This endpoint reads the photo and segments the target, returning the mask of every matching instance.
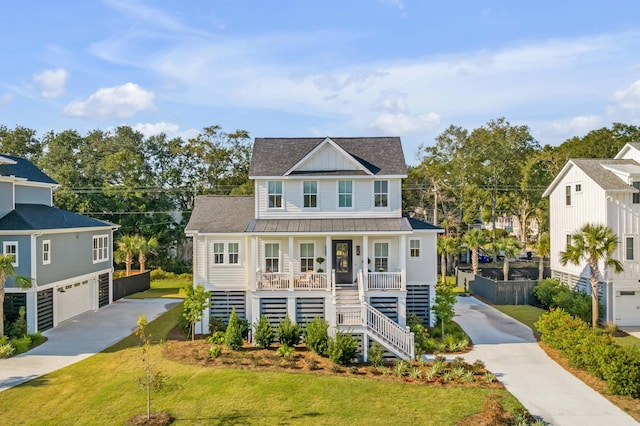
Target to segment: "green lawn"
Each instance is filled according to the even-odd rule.
[[[538,319],[546,310],[528,305],[492,305],[493,307],[509,316],[526,325],[535,332],[538,332],[534,325],[534,324]]]
[[[398,424],[452,425],[469,415],[480,411],[486,395],[497,390],[471,388],[436,387],[376,381],[350,377],[333,377],[298,373],[237,370],[232,368],[208,368],[182,364],[164,359],[160,353],[162,345],[152,347],[153,364],[169,377],[167,387],[152,397],[152,410],[166,410],[177,418],[176,425],[225,424]],[[136,386],[135,378],[143,374],[141,351],[133,337],[78,363],[3,392],[0,404],[3,425],[45,425],[54,424],[99,425],[123,424],[130,416],[145,411],[146,394]],[[149,324],[148,331],[158,340],[163,339],[179,314],[179,309],[175,308]],[[503,397],[503,404],[509,411],[521,406],[506,390],[498,390]]]
[[[640,349],[640,339],[637,338],[633,336],[629,335],[630,336],[620,337],[614,337],[615,342],[622,346],[632,346],[637,348]]]
[[[192,284],[192,280],[168,279],[164,279],[162,280],[152,280],[149,290],[127,296],[127,298],[135,299],[156,298],[185,298],[184,287]]]

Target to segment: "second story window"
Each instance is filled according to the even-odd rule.
[[[223,264],[224,262],[224,243],[214,243],[213,247],[214,263],[215,264]]]
[[[374,181],[374,207],[388,207],[388,181],[384,180],[379,181]]]
[[[338,181],[338,206],[341,208],[352,208],[352,181]]]
[[[229,264],[238,264],[239,262],[239,243],[228,243],[228,256]]]
[[[93,263],[103,262],[108,260],[109,256],[109,240],[108,235],[98,235],[93,237]]]
[[[640,181],[636,182],[633,182],[633,186],[636,190],[637,191],[633,193],[632,198],[632,203],[635,204],[640,204]]]
[[[50,240],[43,240],[42,245],[42,256],[43,254],[42,261],[43,265],[47,265],[51,263],[51,244]]]
[[[571,204],[571,185],[567,185],[565,188],[565,205],[570,206]]]
[[[282,181],[268,181],[268,198],[269,208],[282,208]]]
[[[5,241],[3,244],[3,252],[4,256],[12,258],[12,266],[16,267],[19,265],[18,260],[18,241]]]
[[[303,188],[304,208],[317,208],[317,181],[303,181]]]
[[[626,260],[634,260],[634,238],[632,237],[627,237],[626,240]]]

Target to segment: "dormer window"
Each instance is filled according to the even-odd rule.
[[[352,181],[338,181],[338,206],[341,208],[352,208]]]
[[[282,208],[282,181],[268,181],[268,196],[269,208]]]
[[[388,207],[388,181],[384,180],[375,180],[374,183],[374,207]]]
[[[640,181],[639,181],[631,183],[636,190],[637,191],[633,193],[632,198],[632,203],[635,204],[640,204]]]

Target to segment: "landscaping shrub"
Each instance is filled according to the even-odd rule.
[[[277,355],[286,359],[290,359],[293,355],[295,348],[286,344],[282,343],[278,348],[276,352]]]
[[[532,293],[537,297],[546,309],[561,308],[565,311],[574,316],[582,319],[587,322],[591,321],[592,310],[591,303],[591,296],[577,289],[571,289],[556,279],[546,279],[541,281],[532,289]]]
[[[334,338],[330,338],[328,342],[327,354],[332,362],[336,365],[345,365],[351,362],[357,351],[357,342],[349,331],[345,333],[338,330]]]
[[[542,335],[541,340],[550,346],[561,351],[562,355],[566,357],[571,365],[589,371],[597,377],[605,380],[610,391],[615,394],[636,397],[640,397],[640,351],[632,347],[621,347],[615,343],[611,336],[598,330],[593,329],[584,321],[569,314],[562,309],[556,309],[542,315],[535,325]]]
[[[176,274],[172,272],[169,272],[165,271],[161,268],[157,268],[150,271],[150,279],[153,280],[159,280],[176,279]]]
[[[238,321],[241,333],[241,335],[243,339],[247,339],[250,327],[249,322],[247,319],[238,317]]]
[[[547,309],[554,307],[553,301],[555,296],[562,291],[568,290],[568,287],[560,283],[560,280],[548,278],[541,281],[539,281],[537,285],[531,290],[533,295],[536,296],[543,306]]]
[[[37,333],[31,333],[26,335],[31,339],[31,347],[34,347],[39,345],[45,342],[46,338],[39,332],[35,332]]]
[[[224,332],[226,331],[226,325],[223,319],[224,318],[216,317],[210,317],[209,320],[209,332],[212,334],[219,331]]]
[[[226,337],[226,333],[223,331],[216,331],[210,335],[206,340],[207,343],[217,344],[221,344],[225,343]]]
[[[302,329],[299,325],[292,322],[288,315],[287,315],[282,323],[279,324],[277,331],[278,339],[280,343],[288,346],[292,346],[298,344],[302,333]]]
[[[14,347],[8,342],[8,337],[5,335],[0,338],[0,359],[5,358],[7,358],[12,357],[15,351]]]
[[[228,348],[232,350],[239,350],[242,345],[242,331],[239,319],[235,311],[235,308],[233,308],[229,320],[226,331],[225,338],[225,343]]]
[[[9,328],[8,333],[9,337],[14,338],[18,338],[23,336],[27,334],[26,310],[24,306],[19,307],[19,316],[13,323]]]
[[[318,316],[312,321],[306,324],[305,339],[307,347],[317,354],[322,355],[326,354],[328,343],[328,329],[329,323]]]
[[[23,336],[23,337],[11,340],[10,343],[13,347],[15,350],[14,355],[17,355],[26,352],[30,349],[31,345],[31,338],[27,336]]]
[[[376,367],[381,367],[384,363],[384,347],[378,343],[374,343],[369,349],[368,358],[369,363]]]
[[[429,334],[428,330],[424,327],[421,319],[414,314],[407,315],[407,324],[412,332],[414,333],[414,343],[415,353],[417,357],[425,353],[429,353],[433,350],[433,346],[429,338]]]
[[[208,354],[210,358],[218,358],[222,353],[222,348],[219,346],[213,345],[215,346],[211,346],[208,351]]]
[[[253,336],[255,341],[260,347],[264,349],[269,347],[273,343],[274,337],[274,332],[272,327],[267,316],[262,315],[257,323],[254,323],[254,327],[255,331]]]

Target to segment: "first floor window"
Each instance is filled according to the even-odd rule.
[[[279,272],[279,243],[265,243],[265,268],[266,272]]]
[[[381,181],[374,181],[374,207],[388,207],[388,181],[383,180]]]
[[[51,263],[51,254],[50,252],[51,248],[51,244],[50,240],[43,240],[42,251],[43,256],[42,261],[44,266]]]
[[[268,181],[268,198],[269,208],[282,208],[282,181]]]
[[[352,181],[338,181],[338,206],[341,208],[352,208]]]
[[[228,254],[229,264],[238,264],[239,262],[239,244],[237,243],[228,243]]]
[[[384,242],[374,243],[374,264],[376,272],[388,272],[388,256],[389,250],[388,243]]]
[[[636,190],[637,191],[632,194],[632,203],[635,204],[640,204],[640,181],[636,182],[633,182],[633,186]]]
[[[314,265],[314,243],[300,243],[300,272],[313,271]]]
[[[626,260],[634,260],[634,238],[632,237],[627,237],[626,240],[626,248],[625,246],[626,252]]]
[[[303,200],[305,208],[317,208],[317,181],[303,181],[303,196],[304,200]]]
[[[571,234],[567,234],[566,237],[566,248],[568,248],[572,243],[572,236]]]
[[[109,246],[109,240],[108,235],[99,235],[93,237],[93,263],[102,262],[108,260]]]
[[[410,257],[413,258],[419,258],[420,256],[420,240],[416,239],[411,239],[410,241],[409,239],[410,251]]]
[[[214,243],[213,248],[214,260],[214,264],[223,264],[224,262],[224,243]]]
[[[4,256],[9,257],[13,259],[12,265],[15,267],[19,266],[18,265],[18,242],[16,241],[7,241],[3,243],[3,252]]]

